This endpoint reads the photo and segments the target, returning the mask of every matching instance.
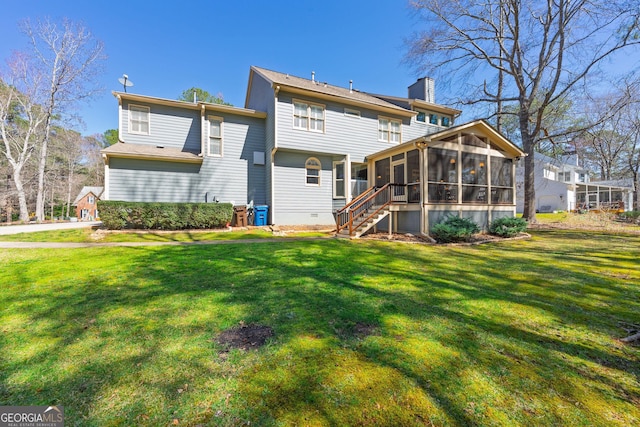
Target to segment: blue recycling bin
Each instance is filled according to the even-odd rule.
[[[266,205],[256,205],[254,208],[254,225],[257,226],[266,226],[268,221],[268,211],[269,207]]]

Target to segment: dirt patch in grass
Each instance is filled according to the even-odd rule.
[[[264,345],[269,338],[274,336],[273,328],[263,325],[251,324],[249,325],[242,325],[224,331],[216,338],[216,342],[224,347],[224,351],[228,351],[232,349],[254,350]]]

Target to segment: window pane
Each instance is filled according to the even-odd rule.
[[[491,186],[513,187],[512,172],[513,160],[499,157],[491,156]]]
[[[422,112],[418,112],[417,117],[416,115],[416,120],[420,122],[425,122],[426,120],[426,113]]]
[[[308,108],[307,104],[297,103],[295,103],[294,106],[294,114],[300,116],[307,116],[307,108]]]
[[[430,114],[430,124],[438,125],[438,116],[435,114]]]
[[[210,141],[209,150],[209,154],[212,155],[221,155],[221,140],[217,138],[210,138],[209,143]]]
[[[213,137],[220,137],[221,135],[221,124],[220,122],[216,120],[212,120],[211,122],[210,120],[210,136]]]
[[[314,118],[322,119],[323,115],[323,108],[318,106],[311,106],[311,117]]]
[[[376,176],[375,180],[375,184],[377,187],[381,187],[390,182],[390,162],[389,157],[375,162],[375,172]]]
[[[336,179],[344,179],[344,171],[345,167],[344,163],[338,163],[335,165],[335,169]]]
[[[487,187],[481,186],[475,186],[463,185],[462,192],[463,199],[463,203],[487,203]]]
[[[435,182],[448,182],[453,183],[457,182],[457,151],[434,148],[428,148],[428,181]]]
[[[470,184],[487,185],[487,170],[486,163],[488,158],[484,155],[462,152],[462,182],[465,184]]]

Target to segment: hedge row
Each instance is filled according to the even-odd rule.
[[[98,201],[98,208],[103,225],[108,229],[116,230],[125,229],[152,229],[171,230],[220,228],[231,222],[233,214],[233,205],[228,203],[178,203],[103,201]]]

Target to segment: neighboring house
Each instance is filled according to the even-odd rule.
[[[105,162],[105,199],[138,201],[231,202],[235,204],[268,205],[269,224],[290,225],[335,225],[351,230],[353,235],[364,232],[364,225],[356,232],[360,222],[402,232],[425,233],[448,213],[472,218],[484,228],[495,218],[515,215],[515,159],[525,154],[485,122],[479,121],[453,126],[460,111],[435,103],[433,79],[422,78],[409,87],[407,98],[370,94],[318,81],[251,66],[245,108],[239,108],[200,102],[191,103],[118,92],[120,142],[104,150]]]
[[[76,217],[80,220],[86,220],[91,221],[97,219],[99,215],[97,207],[97,203],[101,196],[103,195],[104,187],[92,186],[84,186],[72,204],[76,207]]]
[[[624,181],[592,181],[589,176],[589,171],[580,166],[578,157],[574,155],[554,158],[536,152],[535,157],[535,181],[536,211],[541,212],[589,210],[632,210],[633,202],[633,183]],[[517,211],[522,212],[524,208],[524,164],[518,164],[516,179],[518,188],[517,195]]]

